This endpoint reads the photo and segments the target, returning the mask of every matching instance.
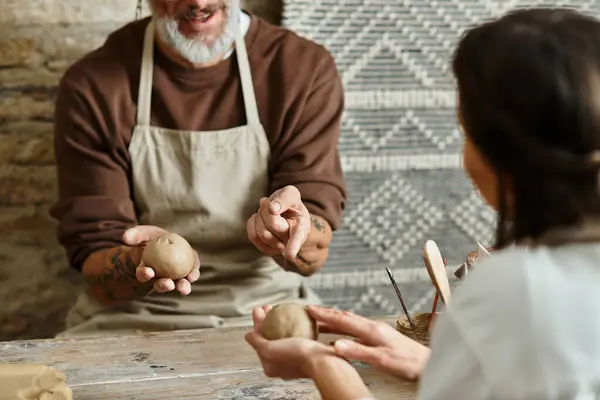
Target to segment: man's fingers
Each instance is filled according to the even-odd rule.
[[[136,268],[135,275],[136,273],[136,278],[139,282],[143,283],[147,282],[153,278],[154,278],[155,274],[153,269],[148,267],[142,264]]]
[[[193,267],[191,272],[188,274],[186,278],[189,283],[193,283],[197,281],[199,279],[200,275],[200,260],[197,252],[195,250],[194,252],[195,258],[194,267]]]
[[[191,283],[192,283],[196,282],[199,278],[200,276],[200,272],[199,269],[195,268],[188,274],[189,275],[185,278]]]
[[[167,231],[161,228],[155,226],[145,225],[140,225],[129,229],[125,231],[122,238],[125,243],[130,246],[136,246],[144,243],[148,241],[157,236],[167,233]]]
[[[283,241],[287,241],[287,236],[289,232],[289,225],[286,219],[281,216],[277,214],[273,214],[270,210],[270,203],[268,199],[264,198],[260,203],[260,205],[258,213],[262,219],[268,229],[276,236]]]
[[[297,188],[290,185],[285,187],[274,192],[269,198],[269,211],[274,215],[279,215],[285,212],[290,210],[294,210],[302,204],[301,195]]]
[[[171,291],[175,289],[175,284],[173,280],[166,278],[160,278],[155,281],[153,287],[154,285],[154,290],[159,293],[163,293]]]
[[[175,284],[176,288],[180,294],[186,296],[190,294],[192,289],[191,287],[191,283],[186,279],[179,279]]]
[[[246,233],[248,233],[248,238],[256,248],[266,254],[273,253],[273,249],[263,243],[258,236],[258,233],[256,233],[256,219],[260,217],[256,213],[250,217],[246,223]]]
[[[256,219],[259,218],[257,214],[254,214],[247,222],[247,232],[249,240],[251,241],[258,250],[268,255],[273,256],[279,254],[279,251],[268,246],[262,242],[258,235],[256,231]]]
[[[290,237],[287,243],[285,250],[286,257],[289,259],[295,259],[299,252],[301,248],[304,244],[310,233],[311,229],[310,221],[310,217],[307,212],[306,215],[307,216],[298,218],[296,223],[290,226]]]
[[[195,250],[194,252],[195,258],[194,267],[192,268],[200,270],[201,263],[197,252]]]
[[[286,232],[288,229],[282,229],[278,226],[283,224],[288,225],[284,218],[278,217],[274,217],[282,220],[279,224],[272,220],[274,216],[267,215],[265,221],[264,212],[259,212],[256,218],[255,225],[256,232],[260,240],[266,245],[281,252],[285,249],[285,245],[281,239],[281,233]]]

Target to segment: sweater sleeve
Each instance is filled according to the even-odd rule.
[[[346,188],[338,148],[338,142],[340,137],[341,119],[344,108],[344,96],[342,84],[336,65],[332,57],[323,51],[323,56],[313,74],[314,78],[306,91],[299,96],[298,104],[294,106],[294,116],[286,128],[290,135],[285,135],[285,144],[274,160],[274,170],[272,174],[271,192],[288,185],[294,185],[299,189],[304,203],[310,212],[327,220],[334,230],[339,227],[346,201]]]
[[[131,196],[128,176],[129,164],[125,156],[127,150],[111,137],[109,125],[103,116],[102,107],[94,101],[93,88],[78,75],[81,71],[73,70],[63,77],[59,86],[56,102],[55,115],[54,142],[57,166],[58,200],[51,210],[52,216],[58,220],[58,241],[65,248],[70,265],[77,269],[81,269],[83,262],[92,252],[122,244],[121,236],[128,227],[136,225],[136,214]]]

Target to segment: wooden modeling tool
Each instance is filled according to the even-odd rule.
[[[410,316],[405,303],[403,299],[402,295],[396,282],[390,269],[386,267],[386,270],[398,298],[400,302],[404,312],[410,325],[412,330],[416,329],[414,322]]]
[[[436,288],[436,292],[432,308],[430,315],[429,326],[430,330],[436,315],[439,298],[439,293]],[[444,257],[444,265],[447,270],[447,261]]]
[[[440,297],[443,303],[447,306],[450,304],[451,296],[451,290],[444,261],[437,245],[434,241],[429,240],[422,246],[422,253],[430,278]]]
[[[478,261],[482,259],[491,255],[487,249],[479,242],[477,242],[478,260]]]

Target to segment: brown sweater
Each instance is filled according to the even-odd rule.
[[[55,146],[58,174],[59,199],[50,213],[59,220],[58,238],[66,250],[71,265],[79,270],[84,260],[94,251],[122,244],[121,236],[126,229],[137,224],[135,205],[132,198],[130,157],[128,148],[135,123],[144,31],[149,18],[129,24],[111,34],[102,47],[90,53],[67,70],[60,83],[56,102],[55,121]],[[245,37],[261,121],[266,131],[272,152],[269,169],[270,193],[289,184],[297,186],[309,211],[326,219],[335,230],[339,226],[346,199],[346,189],[337,149],[343,106],[343,88],[333,58],[324,48],[285,29],[271,25],[253,15],[250,27]],[[202,131],[220,130],[246,124],[246,120],[236,56],[232,56],[217,65],[199,69],[188,69],[172,61],[155,46],[154,83],[152,101],[151,124],[172,129]]]

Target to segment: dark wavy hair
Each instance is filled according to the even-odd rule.
[[[497,249],[524,239],[536,239],[547,231],[564,226],[573,226],[600,215],[598,164],[594,154],[600,147],[600,21],[569,9],[532,8],[513,11],[496,20],[482,24],[468,31],[460,40],[453,59],[453,70],[458,85],[460,118],[467,136],[499,175],[499,210],[496,244]],[[514,208],[508,210],[505,190],[510,185],[513,192]]]

